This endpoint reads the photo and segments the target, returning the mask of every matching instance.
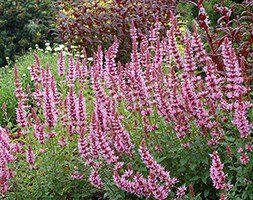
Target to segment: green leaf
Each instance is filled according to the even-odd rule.
[[[159,163],[166,159],[168,157],[160,157],[162,158],[158,158],[157,161]]]
[[[180,165],[183,166],[188,162],[188,159],[186,158],[184,158],[180,160]]]
[[[204,196],[205,198],[208,197],[208,196],[210,192],[209,190],[205,190],[204,192]]]

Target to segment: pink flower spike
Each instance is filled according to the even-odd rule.
[[[66,146],[67,144],[64,136],[62,136],[58,141],[58,143],[61,148]]]
[[[18,104],[18,108],[16,109],[17,117],[18,126],[22,127],[23,128],[27,126],[26,114],[25,107],[23,101],[19,101]]]
[[[70,124],[74,126],[78,125],[78,118],[77,113],[78,113],[77,111],[78,107],[76,95],[74,89],[74,88],[75,87],[71,86],[67,96],[67,102],[68,114],[71,122]]]
[[[102,188],[104,184],[101,179],[97,171],[93,170],[92,169],[89,180],[92,185],[99,189],[103,189]]]
[[[60,76],[64,76],[65,73],[64,70],[65,61],[63,56],[63,52],[61,51],[58,55],[58,59],[57,63],[58,67],[58,75]]]
[[[32,150],[31,145],[30,146],[29,144],[28,149],[26,152],[26,161],[30,164],[30,168],[33,169],[35,168],[35,165],[33,165],[35,161],[35,156]]]
[[[215,151],[210,155],[212,158],[212,164],[210,170],[210,176],[213,182],[213,186],[217,189],[224,189],[229,190],[233,186],[227,183],[226,182],[226,176],[227,176],[223,171],[223,166],[224,166],[221,162],[217,151]]]
[[[183,187],[179,187],[177,190],[176,194],[177,198],[182,198],[184,196],[187,189],[185,186],[181,186]]]
[[[44,86],[43,99],[43,110],[45,118],[46,124],[49,128],[51,128],[55,126],[57,121],[57,116],[55,104],[52,90],[51,89],[49,84],[45,84]]]
[[[10,189],[9,184],[9,180],[14,176],[14,172],[9,168],[8,167],[8,163],[10,163],[15,160],[14,156],[11,154],[13,150],[10,143],[11,141],[8,134],[7,130],[1,127],[0,128],[0,169],[0,194],[4,194]]]

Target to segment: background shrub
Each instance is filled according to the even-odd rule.
[[[153,1],[139,0],[133,1],[129,0],[121,1],[92,1],[84,3],[84,1],[72,1],[59,2],[60,10],[57,20],[58,24],[57,28],[60,39],[64,42],[68,42],[69,46],[74,45],[80,48],[87,47],[88,55],[92,55],[92,52],[97,49],[97,45],[101,45],[105,48],[107,48],[112,44],[115,35],[120,42],[120,51],[118,56],[120,60],[126,62],[130,55],[131,42],[130,37],[130,28],[132,20],[134,20],[138,30],[145,34],[149,34],[149,28],[155,21],[157,15],[164,28],[162,31],[163,35],[168,27],[168,24],[171,10],[174,14],[176,11],[176,7],[179,1],[171,1],[163,0]]]
[[[218,14],[218,18],[214,22],[215,26],[210,25],[204,21],[211,18],[213,12],[202,12],[201,17],[199,13],[199,18],[200,26],[204,31],[205,40],[208,44],[209,52],[219,71],[224,72],[225,68],[225,64],[222,60],[221,55],[221,45],[225,38],[228,37],[231,39],[233,46],[236,50],[236,53],[240,60],[243,69],[243,74],[248,78],[244,79],[252,86],[252,74],[253,62],[252,58],[253,54],[252,16],[253,16],[252,10],[253,6],[252,2],[248,1],[244,1],[241,3],[231,3],[225,4],[223,1],[213,6],[214,11]],[[198,7],[206,7],[200,3]]]
[[[53,6],[54,0],[46,0],[42,1],[38,0],[21,1],[5,0],[0,0],[0,67],[6,65],[7,63],[6,57],[10,58],[10,61],[14,61],[16,56],[20,55],[22,52],[27,51],[29,47],[34,47],[35,43],[44,48],[45,41],[53,41],[54,37],[52,33],[52,29],[54,26],[54,14],[55,14]]]

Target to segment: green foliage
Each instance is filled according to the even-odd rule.
[[[0,0],[0,67],[1,67],[7,64],[6,56],[11,61],[15,61],[15,57],[23,53],[29,49],[27,48],[34,47],[36,43],[43,48],[45,41],[53,41],[54,37],[52,33],[53,33],[54,23],[54,15],[55,11],[53,5],[54,1],[50,0],[43,1],[37,0],[22,1],[4,0]]]

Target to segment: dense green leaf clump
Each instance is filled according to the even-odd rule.
[[[52,41],[53,38],[52,29],[54,27],[53,18],[55,12],[53,6],[54,1],[48,0],[44,1],[34,0],[24,1],[0,0],[0,67],[4,66],[10,61],[14,61],[16,56],[20,55],[22,52],[27,51],[30,47],[34,47],[36,43],[37,44],[42,47],[45,45],[45,41]]]

